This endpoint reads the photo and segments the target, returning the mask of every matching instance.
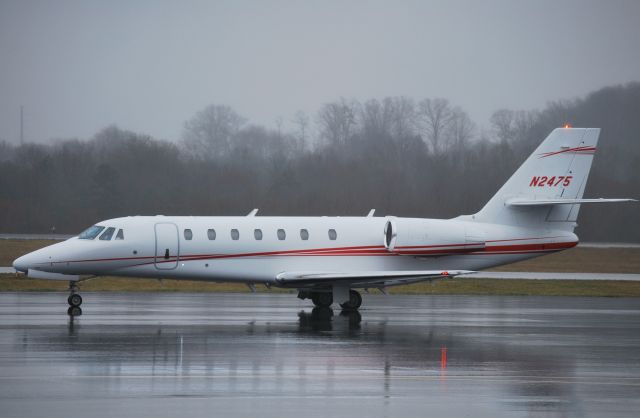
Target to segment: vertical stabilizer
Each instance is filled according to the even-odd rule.
[[[563,204],[532,206],[513,206],[508,203],[514,200],[538,200],[579,199],[583,196],[598,140],[600,129],[594,128],[558,128],[553,131],[540,145],[491,199],[474,217],[477,221],[501,224],[540,227],[545,223],[550,227],[561,229],[572,230],[575,226],[580,204]]]

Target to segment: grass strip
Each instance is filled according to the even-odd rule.
[[[608,297],[640,297],[640,281],[624,281],[536,280],[455,278],[457,279],[446,279],[388,288],[389,292],[393,294],[436,295],[514,295],[537,296],[585,296]],[[81,283],[81,291],[182,292],[225,292],[242,293],[251,291],[244,284],[216,283],[167,279],[163,280],[135,278],[101,277]],[[66,291],[68,283],[59,281],[31,279],[23,275],[3,274],[0,278],[0,292],[29,291]],[[290,293],[295,294],[296,290],[274,288],[268,289],[263,286],[256,286],[258,292]]]

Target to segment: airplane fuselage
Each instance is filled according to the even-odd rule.
[[[385,217],[271,217],[263,216],[225,217],[135,216],[102,221],[96,225],[105,229],[92,239],[73,238],[27,255],[15,262],[17,269],[23,264],[37,270],[68,275],[99,275],[165,278],[253,283],[279,284],[277,274],[288,271],[340,272],[422,270],[477,270],[514,262],[573,247],[579,240],[572,232],[551,229],[543,230],[475,222],[469,217],[446,220]],[[385,227],[390,221],[397,225],[397,244],[392,249],[385,240]],[[114,228],[111,239],[100,239],[107,228]],[[122,239],[116,239],[120,229]]]

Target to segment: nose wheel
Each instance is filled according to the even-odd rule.
[[[82,298],[78,293],[79,289],[76,281],[70,281],[69,284],[69,288],[70,294],[67,299],[68,303],[71,307],[79,308],[82,303]]]
[[[68,304],[73,307],[79,307],[82,303],[82,297],[78,294],[73,294],[68,297]]]

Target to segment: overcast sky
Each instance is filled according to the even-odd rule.
[[[227,104],[252,121],[274,128],[277,116],[289,120],[298,109],[312,114],[324,103],[341,97],[361,99],[401,95],[417,98],[444,97],[467,110],[476,123],[487,126],[490,114],[498,108],[535,109],[554,99],[578,97],[602,86],[640,80],[640,0],[565,1],[557,0],[513,1],[344,1],[62,1],[0,0],[0,138],[16,143],[19,136],[19,106],[25,105],[25,138],[32,141],[71,137],[88,138],[109,124],[166,139],[179,140],[184,122],[209,103]]]

